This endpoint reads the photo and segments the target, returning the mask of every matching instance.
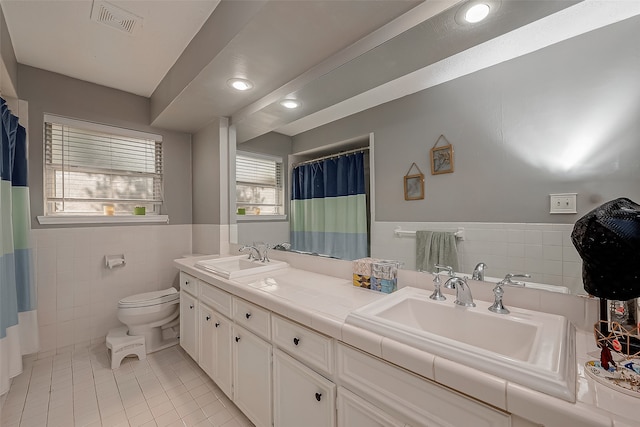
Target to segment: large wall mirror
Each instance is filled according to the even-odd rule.
[[[468,274],[479,261],[487,264],[486,276],[500,278],[507,273],[528,273],[543,289],[582,294],[581,262],[569,239],[574,222],[587,212],[608,200],[621,196],[640,201],[640,43],[640,17],[634,17],[480,70],[291,137],[273,133],[237,145],[243,151],[270,152],[288,159],[301,152],[322,155],[333,144],[365,138],[372,134],[375,138],[372,180],[375,185],[371,230],[371,256],[402,261],[406,268],[415,268],[415,237],[399,231],[464,229],[464,240],[458,240],[461,271]],[[287,221],[259,222],[238,222],[238,243],[256,240],[276,243],[289,240]],[[455,173],[437,175],[429,174],[429,150],[442,133],[455,149]],[[426,173],[424,199],[405,201],[403,193],[403,175],[413,161]],[[549,195],[555,193],[577,193],[577,214],[550,215]]]

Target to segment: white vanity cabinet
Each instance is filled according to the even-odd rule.
[[[199,337],[198,330],[198,308],[197,291],[198,281],[193,277],[181,272],[180,277],[181,288],[180,293],[180,344],[187,353],[197,362],[199,355],[198,348]]]
[[[335,384],[310,369],[283,352],[275,348],[274,353],[273,373],[274,377],[274,425],[280,427],[335,427],[335,398],[336,388]]]
[[[272,421],[272,345],[241,326],[233,325],[233,401],[257,427],[271,427]]]
[[[224,291],[225,283],[216,284],[216,279],[201,281],[181,271],[181,345],[189,354],[257,427],[392,427],[447,426],[508,427],[517,424],[508,413],[487,405],[325,335],[251,302]]]

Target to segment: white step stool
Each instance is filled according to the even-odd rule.
[[[139,360],[146,360],[145,337],[143,336],[131,336],[127,335],[128,327],[124,327],[114,328],[109,331],[106,338],[106,347],[110,350],[111,362],[111,369],[117,369],[120,365],[122,360],[129,355],[137,355]]]

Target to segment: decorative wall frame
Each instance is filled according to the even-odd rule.
[[[430,156],[431,174],[433,175],[449,173],[454,173],[454,152],[453,148],[444,135],[440,135],[436,142],[430,151]],[[447,145],[438,146],[442,141]]]
[[[404,177],[404,194],[405,200],[419,200],[424,199],[424,175],[414,161],[407,173]],[[413,168],[417,169],[418,173],[411,174]]]

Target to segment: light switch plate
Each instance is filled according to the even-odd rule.
[[[557,194],[550,194],[550,214],[577,214],[577,193],[559,193]]]

